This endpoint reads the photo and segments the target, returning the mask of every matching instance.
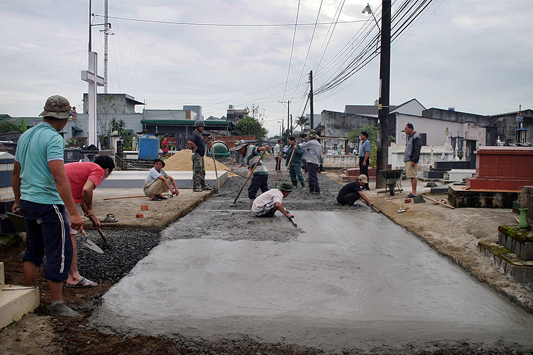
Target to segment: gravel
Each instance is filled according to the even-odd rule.
[[[108,240],[108,245],[106,246],[99,235],[96,231],[87,231],[89,238],[102,248],[103,254],[98,253],[87,248],[82,245],[83,238],[77,236],[78,254],[78,268],[83,276],[98,283],[105,282],[117,282],[132,270],[135,265],[148,254],[150,250],[159,244],[161,234],[157,231],[121,230],[108,230],[104,232]]]

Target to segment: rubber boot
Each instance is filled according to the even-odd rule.
[[[302,188],[306,187],[305,186],[305,182],[304,181],[300,181]]]

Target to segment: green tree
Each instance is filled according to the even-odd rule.
[[[123,142],[123,149],[126,150],[131,150],[132,146],[132,142],[133,134],[128,133],[126,129],[127,126],[124,120],[120,119],[121,120],[118,120],[113,117],[110,121],[109,124],[109,133],[116,131],[117,131],[121,138]]]
[[[26,124],[25,121],[24,117],[22,117],[21,122],[21,127],[20,125],[21,131],[25,132],[28,129]]]
[[[358,143],[360,139],[360,135],[362,131],[366,131],[368,134],[368,139],[372,145],[372,149],[370,155],[370,166],[374,168],[377,164],[377,148],[376,146],[378,134],[378,128],[374,126],[370,125],[366,125],[365,127],[357,128],[347,134],[346,138],[347,138],[349,142]]]
[[[22,132],[21,128],[9,122],[5,122],[0,124],[0,133],[21,132]]]
[[[232,134],[237,136],[244,135],[253,135],[258,142],[265,136],[268,132],[257,119],[252,118],[254,117],[247,116],[236,123]]]
[[[296,119],[296,125],[301,127],[301,131],[304,132],[305,126],[306,125],[308,124],[310,120],[305,116],[301,116]]]

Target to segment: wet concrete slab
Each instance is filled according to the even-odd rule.
[[[349,347],[362,349],[385,345],[394,347],[431,342],[452,342],[466,340],[483,344],[493,344],[499,340],[533,345],[533,316],[524,312],[470,277],[415,237],[388,220],[385,216],[362,209],[346,212],[292,211],[299,228],[294,228],[286,218],[278,214],[273,219],[257,219],[248,211],[199,210],[191,213],[169,227],[164,233],[165,241],[157,247],[104,296],[103,307],[93,315],[92,323],[121,332],[173,336],[181,335],[206,339],[251,337],[260,341],[294,343],[336,352]]]

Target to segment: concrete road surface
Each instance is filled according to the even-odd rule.
[[[298,229],[278,212],[273,219],[255,218],[249,211],[228,209],[223,203],[208,202],[164,231],[165,240],[105,295],[103,305],[93,316],[94,324],[121,332],[173,336],[181,335],[206,339],[237,338],[246,335],[263,342],[283,342],[315,347],[328,351],[356,348],[369,349],[379,346],[403,347],[408,346],[422,347],[432,342],[451,344],[464,341],[488,346],[505,343],[533,344],[533,316],[524,312],[470,277],[462,270],[439,255],[418,239],[379,214],[372,212],[366,207],[355,208],[351,211],[293,211]]]

